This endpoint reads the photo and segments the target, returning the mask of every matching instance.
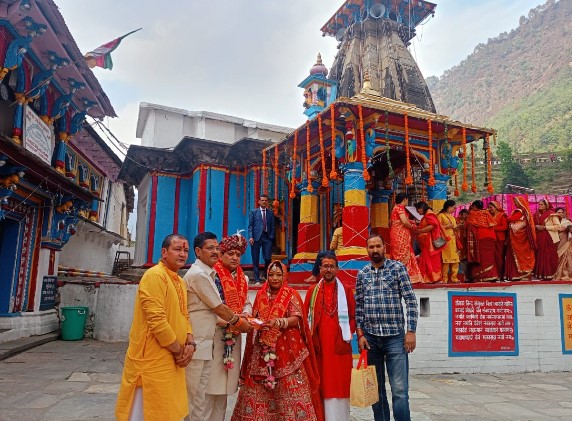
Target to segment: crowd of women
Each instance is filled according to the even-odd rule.
[[[459,283],[461,278],[466,282],[485,282],[529,280],[533,278],[541,280],[572,280],[572,222],[567,218],[565,208],[554,208],[546,198],[539,201],[537,211],[533,213],[525,196],[514,196],[515,210],[508,216],[498,201],[491,201],[486,208],[481,200],[474,201],[468,210],[464,209],[455,217],[456,201],[447,200],[437,215],[425,201],[416,202],[414,206],[421,219],[417,221],[412,213],[407,210],[408,198],[405,193],[398,193],[390,218],[390,236],[391,258],[403,262],[408,269],[412,283]]]

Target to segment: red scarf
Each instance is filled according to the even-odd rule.
[[[231,273],[227,268],[223,266],[221,262],[217,262],[214,267],[220,279],[227,305],[232,309],[234,313],[242,313],[245,304],[247,299],[247,295],[248,287],[244,273],[239,265],[237,268],[237,277],[235,281]]]
[[[293,289],[285,285],[285,280],[271,305],[270,303],[268,291],[270,290],[267,281],[257,295],[253,308],[253,314],[258,315],[258,317],[264,321],[268,321],[275,318],[280,318],[285,316],[290,301],[294,293]],[[278,327],[274,327],[260,333],[260,342],[266,345],[273,346],[281,332],[281,331]]]

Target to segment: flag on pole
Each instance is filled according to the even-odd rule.
[[[98,66],[105,69],[113,69],[113,64],[111,54],[119,45],[124,38],[142,29],[143,28],[139,28],[109,42],[99,47],[93,51],[86,53],[84,56],[89,67],[92,68]]]

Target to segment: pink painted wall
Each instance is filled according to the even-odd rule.
[[[512,198],[516,196],[523,196],[527,197],[532,213],[536,212],[539,200],[546,198],[551,203],[554,208],[559,207],[566,209],[566,213],[569,218],[572,217],[572,195],[554,195],[532,194],[525,194],[521,195],[515,194],[497,194],[482,199],[485,207],[493,200],[497,200],[502,206],[506,213],[510,215],[515,207]],[[456,207],[455,215],[457,215],[461,209],[469,209],[470,203],[466,204],[460,204]]]

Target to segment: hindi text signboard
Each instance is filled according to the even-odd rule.
[[[25,107],[24,126],[24,132],[23,136],[24,144],[24,148],[31,152],[48,164],[51,165],[51,160],[54,148],[54,144],[52,138],[52,132],[47,124],[43,122],[30,106]]]
[[[473,292],[469,293],[450,291],[448,295],[449,307],[449,356],[479,356],[518,355],[518,331],[516,293]]]
[[[562,352],[565,354],[572,354],[572,294],[559,294],[559,298],[561,321],[562,345]]]
[[[40,305],[39,310],[47,310],[55,308],[55,302],[57,290],[57,276],[44,276],[43,279],[41,294]]]

